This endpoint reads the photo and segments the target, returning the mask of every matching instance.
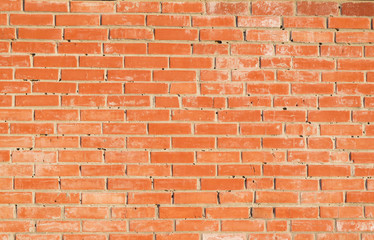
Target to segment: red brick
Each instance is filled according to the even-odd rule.
[[[54,132],[54,125],[49,123],[34,123],[36,124],[28,123],[12,123],[10,126],[10,132],[16,134],[53,134]]]
[[[358,206],[347,206],[345,207],[320,207],[320,213],[321,217],[326,218],[336,218],[340,217],[347,218],[355,218],[362,217],[363,215],[362,207]]]
[[[281,83],[269,84],[261,84],[263,83],[257,84],[256,84],[251,83],[247,84],[247,93],[250,94],[255,94],[259,95],[268,94],[281,94],[281,95],[290,93],[289,92],[289,86],[290,85]]]
[[[308,120],[314,122],[348,122],[350,118],[350,112],[346,111],[320,111],[314,110],[308,112]]]
[[[173,225],[173,221],[171,220],[133,220],[131,221],[130,222],[130,231],[143,232],[168,232],[172,231]]]
[[[39,232],[63,232],[67,231],[74,232],[79,232],[80,228],[80,222],[78,221],[38,221],[37,225],[36,226],[36,230]]]
[[[229,46],[226,44],[222,44],[218,45],[214,44],[193,44],[193,54],[202,54],[200,55],[213,54],[228,55],[229,51]]]
[[[332,17],[334,18],[329,18],[329,28],[333,28],[352,29],[370,29],[370,19],[366,18],[346,18]]]
[[[107,40],[108,36],[108,30],[106,29],[100,29],[80,28],[66,28],[64,31],[64,39],[67,40]]]
[[[6,14],[0,14],[0,25],[7,25],[8,19],[7,21],[8,17]],[[7,45],[9,45],[8,43]]]
[[[266,148],[304,148],[305,146],[305,140],[302,138],[264,138],[263,141],[263,147]]]
[[[11,69],[0,69],[0,77],[5,80],[12,80],[13,78],[13,70]]]
[[[110,39],[153,39],[153,31],[149,29],[134,28],[132,29],[130,28],[126,29],[116,28],[110,30]]]
[[[103,15],[101,25],[118,25],[122,26],[127,25],[132,26],[143,25],[144,27],[145,23],[145,17],[142,15],[119,15],[115,14],[117,15]]]
[[[146,166],[128,165],[127,170],[127,175],[132,176],[170,176],[171,174],[170,175],[171,170],[169,166],[164,165]]]
[[[284,19],[283,26],[286,28],[311,28],[315,29],[322,28],[326,28],[326,22],[325,18],[321,17],[285,17]]]
[[[159,2],[121,2],[117,3],[117,12],[128,12],[143,13],[160,12],[161,7]]]
[[[283,218],[317,218],[318,216],[318,208],[316,207],[306,208],[300,207],[296,208],[286,207],[276,207],[275,209],[275,213],[276,217]]]
[[[204,110],[206,111],[192,110],[173,110],[172,115],[172,120],[176,120],[187,121],[185,120],[192,121],[212,121],[214,118],[215,120],[215,113],[214,111]]]
[[[210,148],[214,147],[215,143],[215,139],[210,137],[173,137],[172,140],[172,144],[173,148]]]
[[[192,20],[194,28],[195,27],[208,27],[212,26],[219,27],[234,27],[235,25],[235,17],[231,16],[193,16]]]
[[[207,14],[211,14],[224,15],[228,14],[231,15],[245,15],[249,13],[249,4],[245,2],[207,2],[206,5],[206,10]]]
[[[120,148],[125,146],[125,138],[121,137],[96,137],[90,136],[92,137],[81,137],[81,146],[84,148]]]
[[[364,80],[364,74],[359,72],[326,72],[322,73],[322,81],[325,82],[363,82]]]
[[[49,1],[43,0],[27,0],[25,1],[24,10],[26,11],[30,11],[35,12],[33,11],[42,12],[68,12],[68,3],[54,0],[47,0]]]
[[[123,91],[123,85],[120,83],[80,83],[78,87],[79,91],[79,93],[84,94],[121,94]]]
[[[114,240],[130,240],[136,238],[138,238],[140,240],[152,240],[153,236],[152,234],[142,234],[136,233],[138,234],[110,234],[110,238],[112,238]],[[102,237],[105,239],[106,236],[104,236]],[[97,236],[96,234],[95,237]],[[79,240],[81,240],[80,238]]]
[[[238,26],[241,27],[280,27],[281,25],[280,17],[272,16],[238,16]]]
[[[0,66],[4,67],[4,66],[23,67],[30,67],[30,58],[29,56],[19,55],[4,55],[0,57]]]
[[[203,212],[201,207],[161,207],[159,210],[160,218],[201,218],[203,213]]]
[[[259,64],[259,62],[258,58],[250,57],[252,58],[247,58],[241,57],[237,58],[231,57],[217,57],[216,60],[216,67],[219,69],[227,68],[230,69],[252,68],[258,68]],[[221,81],[225,78],[223,76],[217,79],[217,80]],[[251,54],[255,54],[257,53],[253,53]]]
[[[160,54],[165,55],[163,54],[178,55],[190,55],[191,51],[191,46],[188,44],[182,44],[162,43],[149,43],[148,46],[148,53],[151,54]]]
[[[162,5],[162,12],[165,13],[202,13],[204,10],[204,4],[201,2],[163,2]]]
[[[151,72],[148,70],[108,70],[108,80],[111,81],[150,81],[151,79]],[[113,97],[115,96],[110,96]]]
[[[113,190],[149,190],[152,188],[152,184],[150,179],[109,179],[108,182],[108,189]]]
[[[40,26],[44,26],[53,25],[53,15],[49,14],[10,14],[10,25],[27,25]]]
[[[224,165],[218,167],[218,175],[221,176],[237,176],[241,175],[241,176],[250,174],[251,175],[256,176],[260,175],[261,170],[260,170],[259,166],[253,165]]]
[[[321,189],[324,190],[364,190],[364,181],[361,179],[322,179],[321,182]],[[339,176],[338,174],[335,176]]]
[[[100,16],[98,15],[92,15],[78,14],[80,15],[75,14],[71,14],[69,15],[56,15],[56,26],[99,26],[100,24]]]
[[[278,42],[286,42],[289,40],[289,36],[288,32],[279,30],[271,30],[273,31],[265,30],[248,30],[246,33],[246,40],[249,41],[262,41],[269,42],[267,41]]]
[[[155,216],[155,208],[153,207],[113,207],[111,213],[112,211],[112,216],[115,218],[125,218],[123,217],[132,218],[150,218]]]
[[[33,229],[34,229],[34,227],[31,221],[0,221],[0,231],[4,233],[15,232],[28,232]]]
[[[374,12],[374,4],[370,2],[362,2],[360,3],[348,2],[346,3],[342,3],[342,7],[341,5],[342,11],[342,15],[353,16],[372,16]]]
[[[198,30],[194,29],[165,29],[157,28],[159,29],[155,29],[155,39],[158,40],[181,40],[188,41],[197,40],[198,36]]]
[[[127,113],[127,120],[130,121],[165,121],[169,120],[169,110],[128,110]]]
[[[170,148],[170,139],[167,137],[128,137],[127,140],[127,147],[130,148],[141,148],[160,149],[165,149]]]
[[[313,46],[293,45],[276,45],[276,54],[279,55],[296,56],[294,55],[303,56],[317,56],[318,54],[318,48],[317,46]]]
[[[224,122],[246,122],[259,121],[261,117],[261,112],[257,110],[229,110],[225,111],[219,111],[218,114],[218,120]]]
[[[197,176],[201,175],[202,176],[215,176],[215,172],[216,172],[215,168],[213,166],[205,165],[191,165],[193,166],[185,165],[180,165],[176,166],[173,166],[173,175],[176,176]]]
[[[179,15],[148,15],[147,18],[147,25],[150,26],[174,26],[183,27],[190,26],[190,18],[189,16]]]
[[[31,91],[31,86],[29,82],[8,82],[2,81],[4,82],[0,82],[0,92],[4,94],[9,93],[30,93]]]
[[[271,100],[269,96],[253,96],[251,97],[249,96],[245,97],[229,97],[228,100],[228,104],[230,108],[240,107],[259,106],[264,106],[262,107],[270,106],[271,104]]]
[[[155,179],[154,182],[154,189],[159,190],[197,190],[197,180],[193,179]]]
[[[16,96],[16,100],[15,105],[18,106],[58,106],[59,104],[59,97],[57,96],[50,96],[47,95],[43,96]]]
[[[148,45],[141,43],[104,43],[104,53],[111,54],[145,54],[146,52],[146,46]]]
[[[236,192],[223,192],[219,193],[220,201],[222,204],[237,203],[252,203],[254,198],[253,193],[254,192],[240,192],[234,191]]]
[[[261,58],[261,67],[264,68],[284,68],[286,69],[291,67],[291,59],[289,58]]]
[[[64,106],[104,106],[105,104],[105,97],[101,96],[62,96],[61,101],[61,105]]]
[[[167,68],[168,66],[168,59],[165,57],[137,57],[133,56],[129,57],[126,56],[125,59],[125,67],[128,68]]]
[[[280,179],[276,179],[275,185],[277,190],[289,190],[308,191],[317,191],[319,186],[318,187],[319,183],[318,180],[306,179],[282,179],[278,178]]]
[[[244,179],[202,179],[201,182],[201,189],[204,190],[240,190],[244,189]]]
[[[91,193],[83,193],[82,196],[82,204],[124,204],[126,201],[126,193],[111,193],[97,192],[93,192]]]
[[[34,59],[34,66],[37,67],[77,67],[77,58],[74,56],[35,56]]]
[[[321,125],[320,128],[321,135],[362,135],[362,127],[359,125],[329,125],[325,124],[327,125]]]
[[[54,190],[58,189],[58,181],[57,179],[47,178],[40,179],[26,178],[17,178],[13,181],[15,181],[14,185],[14,189],[24,189],[22,190],[29,189],[40,189],[38,190],[45,189],[51,189],[49,190],[56,189]]]
[[[298,59],[294,59],[293,66],[296,69],[316,69],[327,70],[331,70],[335,68],[335,62],[330,60],[319,60],[314,59],[314,60],[303,58],[296,58]]]
[[[200,32],[200,40],[204,41],[205,40],[210,41],[214,41],[223,40],[232,41],[243,40],[243,34],[241,30],[237,29],[201,29]]]
[[[139,151],[135,152],[127,151],[120,152],[122,151],[107,151],[105,154],[105,162],[112,163],[147,163],[148,161],[148,156],[147,152],[143,152]],[[100,157],[101,159],[101,155],[99,155]]]
[[[62,38],[62,29],[48,28],[19,28],[18,31],[18,38],[21,39],[34,39],[53,40],[61,40]]]
[[[325,43],[334,42],[334,36],[333,32],[329,32],[311,31],[293,31],[291,35],[291,37],[292,41],[297,42],[316,43]]]
[[[298,194],[297,194],[293,192],[257,192],[256,195],[256,203],[297,203],[299,200]]]
[[[67,207],[64,209],[64,213],[67,218],[85,218],[96,219],[107,218],[108,216],[108,208],[104,207]]]
[[[324,231],[332,231],[334,227],[333,221],[329,220],[292,220],[291,224],[293,231],[298,232],[300,231],[305,232]]]
[[[61,180],[61,189],[66,190],[101,190],[106,189],[106,186],[105,179],[67,179],[65,178]]]
[[[355,233],[322,233],[317,235],[318,240],[330,240],[336,238],[343,239],[347,239],[358,240],[359,238],[359,236]]]
[[[334,88],[333,84],[329,84],[323,83],[322,84],[318,83],[314,84],[304,83],[294,83],[296,84],[292,84],[292,88],[291,91],[295,94],[305,94],[303,95],[310,94],[331,94],[334,92]]]
[[[13,52],[30,53],[55,53],[56,51],[56,47],[55,43],[45,42],[16,42],[12,43],[12,50]]]
[[[337,2],[332,2],[334,1],[328,2],[319,2],[303,1],[299,1],[301,2],[297,2],[297,14],[300,15],[338,15],[339,13],[339,6]]]
[[[352,147],[355,149],[371,149],[374,147],[372,146],[373,142],[372,139],[368,138],[357,139],[343,138],[338,138],[337,141],[337,148],[340,149],[344,148],[347,149],[352,149]]]
[[[371,228],[372,220],[338,220],[337,223],[337,230],[340,231],[355,231],[370,232],[371,230]]]
[[[341,32],[336,34],[336,42],[351,43],[365,43],[372,42],[372,40],[374,36],[373,32]]]
[[[75,70],[69,69],[62,69],[61,72],[61,80],[75,81],[80,80],[91,81],[95,81],[104,80],[104,71],[102,70],[89,70],[87,69],[83,70],[73,69]]]
[[[294,13],[294,6],[293,8],[294,3],[291,1],[283,1],[285,2],[277,1],[257,1],[252,3],[252,14],[255,15],[293,15]]]
[[[367,153],[365,152],[352,152],[351,155],[351,157],[354,163],[369,163],[373,162],[372,158],[373,154],[368,152]]]
[[[17,217],[23,219],[56,219],[61,217],[61,208],[57,207],[21,207],[17,208]]]
[[[1,28],[0,30],[1,36],[0,34],[0,39],[15,39],[16,37],[16,33],[15,28]],[[24,37],[25,34],[24,34],[23,30],[20,29],[19,32],[19,36],[17,37],[21,38]]]
[[[245,231],[254,232],[260,232],[264,230],[264,227],[265,225],[263,220],[223,220],[222,223],[222,231],[230,231],[241,232]]]
[[[70,11],[73,12],[114,12],[115,10],[115,4],[111,2],[108,3],[96,1],[92,2],[80,1],[75,1],[70,3]]]
[[[98,57],[85,56],[81,56],[79,59],[79,65],[80,67],[99,68],[119,68],[123,67],[123,58],[121,57],[110,56]]]
[[[22,8],[22,1],[20,0],[6,0],[2,2],[1,1],[0,7],[1,11],[20,11]]]
[[[306,192],[301,194],[301,203],[343,203],[343,193],[341,192],[318,192],[320,193],[312,192]]]
[[[33,80],[37,79],[42,80],[57,80],[58,78],[58,70],[56,69],[43,69],[23,68],[19,68],[21,69],[17,69],[15,73],[15,78],[18,79],[28,79]]]
[[[139,135],[146,134],[146,126],[145,124],[137,123],[104,123],[103,126],[103,133],[106,134],[137,134]]]
[[[174,203],[177,204],[217,204],[217,193],[215,192],[176,192],[174,195]]]

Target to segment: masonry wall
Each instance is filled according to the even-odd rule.
[[[208,1],[163,2],[112,1],[0,0],[0,240],[315,240],[374,240],[374,111],[374,33],[373,28],[374,2],[298,1]]]

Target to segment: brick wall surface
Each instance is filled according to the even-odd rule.
[[[142,1],[0,0],[0,240],[330,240],[374,240],[374,235],[374,61],[374,2],[342,1]]]

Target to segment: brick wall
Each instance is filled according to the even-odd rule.
[[[108,1],[0,0],[0,240],[315,240],[374,240],[374,124],[374,33],[373,28],[374,2],[300,1],[226,1],[212,2],[196,1],[174,2]]]

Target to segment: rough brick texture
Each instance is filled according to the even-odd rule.
[[[374,240],[374,111],[374,1],[344,1],[143,1],[0,0],[0,240],[311,240]]]

